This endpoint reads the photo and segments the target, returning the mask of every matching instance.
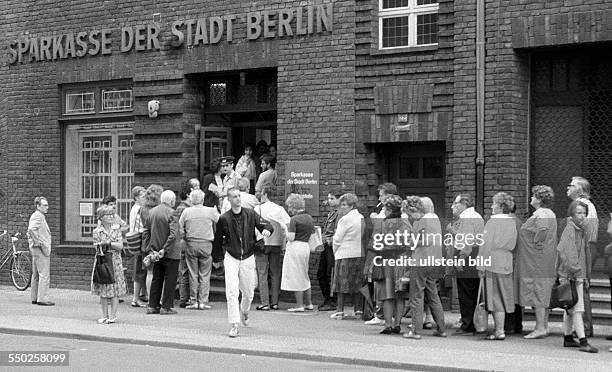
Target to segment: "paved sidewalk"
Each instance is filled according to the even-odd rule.
[[[228,327],[225,302],[214,302],[212,310],[204,311],[177,309],[179,314],[170,316],[146,315],[145,309],[131,308],[128,300],[119,307],[119,322],[111,325],[98,325],[95,320],[100,317],[99,299],[85,291],[58,289],[51,289],[51,297],[57,306],[47,307],[30,305],[29,291],[19,292],[10,286],[0,287],[2,306],[0,314],[0,332],[18,334],[49,335],[60,337],[107,341],[117,343],[132,343],[186,349],[288,358],[420,370],[566,371],[571,370],[609,371],[612,365],[612,354],[608,350],[612,343],[600,337],[592,340],[593,345],[600,348],[600,354],[586,354],[573,349],[562,349],[561,324],[551,323],[552,336],[541,340],[526,340],[517,336],[510,336],[504,341],[485,341],[479,336],[454,336],[444,339],[429,336],[430,332],[425,332],[422,340],[409,340],[401,337],[379,335],[380,327],[366,326],[359,320],[330,320],[328,312],[289,313],[285,311],[251,312],[251,327],[241,328],[240,338],[232,339],[227,336]],[[596,327],[596,334],[612,334],[612,327]],[[458,314],[446,313],[448,325],[457,320]],[[533,322],[526,322],[526,330],[533,327]]]

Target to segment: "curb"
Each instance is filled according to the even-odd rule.
[[[439,371],[462,372],[485,371],[483,370],[462,368],[446,366],[436,366],[414,363],[409,363],[373,360],[369,359],[307,354],[303,353],[282,352],[244,349],[227,347],[220,347],[205,345],[184,344],[175,342],[153,341],[125,338],[118,338],[102,336],[98,336],[87,334],[39,331],[0,327],[0,333],[6,334],[61,338],[113,343],[127,344],[197,351],[231,354],[244,354],[254,356],[288,359],[349,365],[369,366],[373,367],[389,369],[403,369],[419,371]]]

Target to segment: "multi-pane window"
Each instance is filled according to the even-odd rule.
[[[102,112],[109,112],[126,111],[132,109],[132,89],[124,89],[120,90],[116,89],[102,89]]]
[[[86,92],[81,92],[67,93],[65,100],[66,105],[65,108],[65,114],[76,114],[91,113],[95,112],[95,94],[91,91]]]
[[[66,240],[75,241],[91,239],[93,230],[97,225],[97,220],[95,212],[104,197],[112,195],[117,198],[117,213],[127,223],[131,204],[131,189],[133,185],[134,174],[133,169],[133,135],[129,123],[112,125],[116,128],[96,129],[89,129],[85,127],[71,127],[67,130],[66,141],[66,203]]]
[[[133,95],[131,87],[127,86],[112,86],[108,87],[98,87],[85,90],[79,90],[67,89],[64,93],[64,114],[74,116],[72,115],[86,114],[107,113],[131,111],[133,108]]]
[[[425,0],[379,0],[379,49],[387,49],[413,47],[427,45],[434,45],[438,43],[438,15],[439,5],[437,1]]]

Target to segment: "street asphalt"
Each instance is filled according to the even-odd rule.
[[[213,309],[204,311],[179,309],[177,315],[146,315],[144,308],[131,308],[129,298],[120,305],[117,324],[99,325],[95,322],[100,316],[99,298],[85,291],[51,288],[50,295],[56,306],[48,307],[31,305],[29,290],[20,293],[12,287],[0,286],[2,309],[0,313],[0,333],[49,337],[139,345],[197,351],[223,353],[350,365],[419,370],[465,371],[469,370],[502,371],[612,371],[612,353],[608,352],[612,342],[605,340],[603,336],[612,334],[612,327],[596,326],[595,333],[600,336],[592,339],[590,343],[601,349],[599,354],[589,354],[562,347],[561,323],[550,323],[551,336],[538,340],[526,340],[516,335],[510,336],[504,341],[485,341],[482,336],[457,336],[449,329],[450,338],[431,337],[431,331],[424,331],[422,340],[409,340],[396,335],[379,335],[380,326],[365,326],[361,320],[333,320],[329,318],[330,312],[289,313],[285,310],[263,312],[252,309],[250,326],[241,328],[240,337],[233,339],[226,336],[229,329],[225,302],[213,302]],[[457,322],[458,314],[446,312],[446,324]],[[525,330],[533,329],[533,322],[525,322]],[[9,351],[10,346],[3,342],[3,351]],[[292,304],[281,304],[281,309],[287,309]],[[407,319],[403,320],[402,328],[406,329]]]

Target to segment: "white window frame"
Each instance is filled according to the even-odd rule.
[[[105,113],[114,112],[120,112],[129,111],[133,110],[133,93],[132,89],[122,89],[106,88],[102,89],[101,96],[101,112]],[[125,107],[125,106],[114,109],[107,109],[105,104],[107,103],[106,96],[107,93],[122,93],[124,92],[129,92],[129,97],[130,103],[129,107]]]
[[[438,14],[439,10],[439,3],[420,5],[416,5],[418,0],[409,0],[409,5],[406,7],[383,9],[383,0],[378,0],[378,40],[379,50],[388,50],[437,45],[439,43],[421,44],[417,44],[418,37],[417,32],[417,18],[419,15],[434,14]],[[409,32],[408,39],[408,45],[389,47],[383,47],[383,19],[399,17],[404,17],[408,17]]]
[[[110,177],[111,177],[109,194],[116,196],[121,203],[131,202],[131,194],[128,198],[122,197],[118,194],[119,176],[131,176],[133,186],[134,163],[132,161],[132,173],[120,173],[118,168],[119,164],[119,137],[125,135],[133,135],[133,122],[120,123],[81,125],[69,126],[66,131],[65,146],[65,164],[66,168],[64,184],[65,200],[63,213],[65,220],[65,229],[64,233],[65,241],[76,242],[89,242],[92,238],[81,235],[82,220],[79,211],[80,203],[93,203],[100,202],[102,198],[97,199],[83,198],[82,193],[83,184],[82,179],[83,162],[82,155],[82,141],[83,137],[102,135],[111,137],[110,159],[112,163]],[[95,222],[95,210],[93,210],[94,218]]]
[[[65,93],[65,114],[69,115],[80,114],[88,114],[96,112],[96,106],[95,91],[83,91],[79,92],[69,92]],[[70,97],[73,96],[81,96],[81,109],[73,109],[69,107]],[[84,96],[93,96],[93,106],[87,110],[83,109]]]

